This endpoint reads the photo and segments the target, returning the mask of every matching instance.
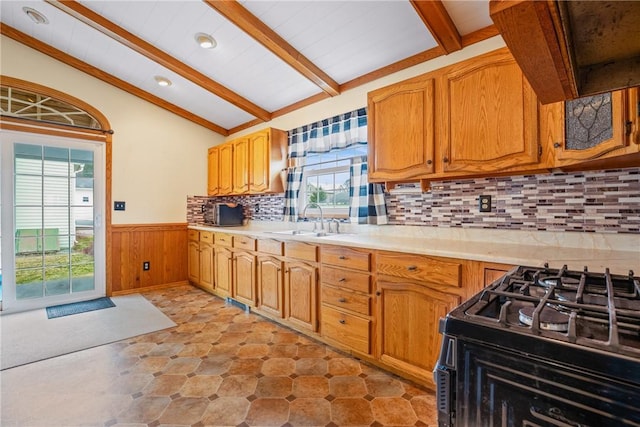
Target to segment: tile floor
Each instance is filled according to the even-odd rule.
[[[7,427],[136,426],[195,426],[420,426],[437,425],[434,394],[418,387],[254,314],[248,314],[196,288],[183,286],[142,294],[177,323],[177,327],[0,372],[0,425]]]

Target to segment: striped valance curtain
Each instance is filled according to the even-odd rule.
[[[290,159],[303,159],[308,153],[323,153],[338,149],[348,148],[354,145],[367,143],[367,112],[365,107],[360,109],[291,130],[288,139]],[[366,157],[352,159],[350,174],[351,179],[349,216],[351,222],[368,224],[386,224],[387,220],[383,189],[380,184],[368,184],[367,179]],[[304,163],[300,162],[288,169],[285,196],[284,221],[297,221],[298,214],[297,210],[299,194],[302,180]]]
[[[356,144],[367,144],[367,112],[365,107],[360,109],[304,126],[289,131],[289,158],[300,158],[305,157],[307,153],[322,153],[337,149],[346,148]]]

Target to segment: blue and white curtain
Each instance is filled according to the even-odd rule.
[[[387,224],[388,220],[384,196],[383,188],[381,184],[368,183],[368,174],[367,161],[366,157],[357,157],[352,160],[350,168],[350,205],[349,214],[350,222],[360,224],[375,224],[380,225]]]
[[[358,144],[367,144],[367,115],[366,108],[362,108],[357,110],[343,114],[289,131],[289,158],[300,158],[305,157],[307,153],[323,153],[328,152],[334,149],[346,148]]]
[[[303,158],[309,153],[324,153],[336,149],[347,148],[354,145],[367,143],[367,112],[365,107],[357,110],[336,116],[289,131],[288,145],[290,159]],[[350,193],[351,197],[350,216],[352,222],[374,224],[387,224],[387,219],[383,188],[381,184],[367,184],[366,156],[351,165],[351,186]],[[297,221],[297,204],[302,178],[302,167],[297,166],[287,169],[287,185],[285,195],[284,221]],[[357,180],[357,187],[353,186]],[[366,192],[366,196],[361,195]]]

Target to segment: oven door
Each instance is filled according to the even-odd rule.
[[[607,376],[518,353],[458,339],[456,380],[455,425],[460,426],[612,426],[640,426],[640,409],[637,404],[640,399],[640,387],[636,384],[626,383]],[[598,365],[597,354],[594,354],[594,366]]]

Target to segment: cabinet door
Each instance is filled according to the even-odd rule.
[[[539,163],[538,124],[538,102],[534,93],[519,67],[508,53],[503,52],[469,60],[448,68],[443,74],[441,95],[442,119],[440,126],[443,172],[491,172],[509,169],[533,169]]]
[[[199,242],[191,239],[188,243],[188,277],[189,281],[196,284],[200,284],[200,255]]]
[[[284,313],[283,306],[283,262],[274,257],[258,257],[258,304],[259,308],[279,317],[283,317]]]
[[[287,319],[301,328],[313,331],[317,330],[317,267],[305,263],[291,262],[287,262],[285,268],[285,316]]]
[[[232,253],[230,249],[217,247],[215,249],[215,293],[220,296],[223,297],[231,296],[232,266]]]
[[[560,120],[556,123],[558,139],[554,144],[555,156],[558,165],[563,166],[584,161],[616,156],[638,152],[639,146],[634,141],[634,115],[633,109],[637,109],[637,88],[605,93],[576,99],[557,104]]]
[[[251,135],[250,140],[249,175],[249,188],[252,193],[256,193],[269,191],[270,187],[270,147],[269,130]]]
[[[233,193],[238,194],[247,193],[249,189],[249,138],[244,138],[233,142]]]
[[[369,178],[373,181],[390,181],[421,177],[434,172],[433,162],[435,131],[434,107],[435,87],[434,79],[426,79],[422,81],[403,83],[374,91],[368,94],[369,140]]]
[[[214,287],[214,253],[213,246],[208,243],[200,243],[200,284],[204,287],[212,291],[213,291]]]
[[[217,195],[219,192],[219,147],[213,147],[208,149],[208,182],[207,189],[208,195]]]
[[[222,195],[225,194],[231,194],[233,189],[232,185],[233,179],[232,173],[233,169],[233,144],[224,144],[219,147],[219,189],[218,194]]]
[[[250,306],[255,306],[256,300],[256,260],[255,256],[249,253],[241,252],[236,252],[233,257],[233,281],[232,296],[239,301]]]
[[[377,357],[383,362],[397,369],[427,380],[432,381],[432,371],[440,351],[440,344],[441,340],[438,330],[439,320],[460,303],[460,297],[436,291],[422,285],[406,282],[393,282],[378,280],[378,316]]]

